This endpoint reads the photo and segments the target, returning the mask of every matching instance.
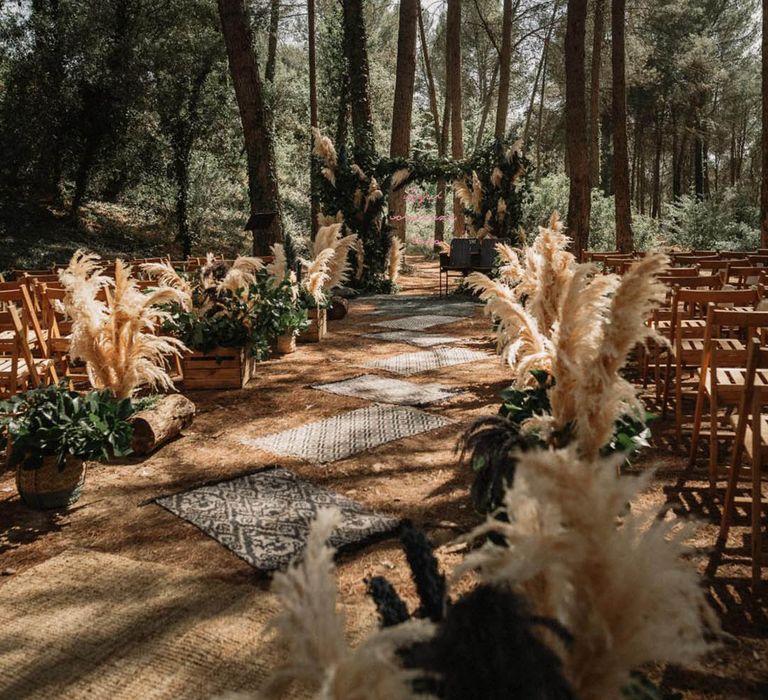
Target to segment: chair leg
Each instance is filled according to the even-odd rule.
[[[756,441],[757,451],[753,450],[752,477],[752,498],[751,527],[752,573],[752,586],[753,594],[757,593],[761,583],[762,558],[761,533],[762,507],[761,478],[762,468],[760,450],[760,438],[758,433]]]
[[[678,438],[682,438],[683,407],[682,376],[683,366],[675,366],[675,375],[674,379],[675,383],[675,415],[676,431]]]
[[[742,466],[741,464],[743,457],[744,448],[743,439],[739,439],[739,431],[737,428],[737,436],[734,442],[731,465],[728,475],[728,481],[724,501],[718,539],[722,544],[726,543],[733,516],[733,510],[735,495]],[[747,419],[740,416],[740,420],[745,420]]]
[[[700,387],[697,397],[693,426],[691,437],[691,446],[688,466],[691,467],[695,464],[698,449],[698,441],[700,433],[703,411],[704,397],[704,393]]]
[[[718,435],[719,421],[717,401],[714,390],[710,398],[710,417],[709,460],[709,478],[710,490],[715,491],[718,473]]]

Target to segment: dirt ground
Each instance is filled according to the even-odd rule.
[[[267,590],[269,581],[214,540],[150,501],[158,496],[178,492],[206,482],[235,477],[277,462],[321,486],[344,494],[375,509],[409,519],[430,533],[443,566],[449,571],[463,557],[450,542],[478,521],[468,499],[469,471],[459,466],[455,448],[459,436],[473,419],[496,411],[498,392],[510,383],[509,371],[496,362],[461,365],[411,377],[408,381],[441,383],[466,389],[465,393],[427,409],[456,421],[447,427],[381,446],[323,467],[291,458],[280,458],[240,444],[240,440],[290,428],[367,405],[366,401],[329,394],[308,388],[313,383],[347,378],[366,371],[357,366],[372,358],[389,356],[419,348],[359,337],[371,323],[386,317],[365,315],[371,304],[357,299],[344,320],[331,323],[328,340],[318,345],[300,345],[296,354],[262,363],[258,377],[241,391],[188,393],[198,406],[198,417],[185,435],[146,460],[90,467],[83,498],[65,514],[30,511],[19,502],[11,472],[0,474],[0,574],[0,584],[66,550],[87,549],[196,572],[198,577],[252,585]],[[636,469],[657,468],[652,486],[643,497],[660,505],[670,503],[680,515],[698,519],[695,558],[730,640],[695,668],[658,668],[652,673],[668,689],[692,700],[768,698],[768,608],[750,596],[746,513],[741,513],[726,551],[713,551],[721,503],[709,494],[703,472],[685,472],[687,445],[678,443],[667,422],[656,423],[654,445],[634,464]],[[383,574],[414,603],[407,567],[395,539],[388,539],[359,550],[340,554],[338,568],[340,601],[351,609],[351,626],[358,631],[374,624],[373,606],[365,601],[365,578]],[[436,330],[465,338],[473,348],[493,350],[488,321],[479,311],[474,317]],[[403,294],[437,293],[437,264],[410,260],[415,272],[402,278]]]

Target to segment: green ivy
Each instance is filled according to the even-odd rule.
[[[10,440],[11,447],[8,463],[13,467],[23,461],[27,468],[41,466],[43,457],[55,455],[61,468],[66,457],[71,456],[85,460],[105,460],[130,454],[133,434],[133,429],[128,420],[138,407],[129,399],[116,400],[109,390],[93,391],[83,394],[71,390],[63,383],[26,391],[0,403],[0,431],[5,448]]]

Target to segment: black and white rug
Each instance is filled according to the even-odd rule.
[[[417,331],[399,330],[378,333],[362,334],[363,337],[384,341],[395,342],[402,342],[414,345],[420,347],[432,347],[440,345],[454,344],[462,341],[463,339],[459,337],[447,335],[429,334]]]
[[[440,347],[430,350],[407,353],[370,361],[361,366],[366,368],[384,370],[405,376],[409,376],[420,373],[471,362],[484,362],[495,358],[486,353],[457,347]]]
[[[358,545],[391,532],[400,524],[396,518],[378,514],[340,495],[315,486],[283,468],[275,467],[234,479],[200,487],[183,493],[156,499],[158,504],[199,528],[256,568],[265,571],[284,569],[304,550],[310,525],[318,510],[327,507],[337,507],[342,513],[341,523],[328,542],[336,549]]]
[[[363,375],[335,382],[313,385],[312,388],[330,393],[358,398],[376,402],[404,405],[424,405],[449,399],[462,391],[458,389],[453,389],[437,384],[421,384],[374,375]]]
[[[333,417],[262,437],[241,439],[242,443],[278,455],[290,455],[317,463],[332,462],[385,443],[449,425],[452,420],[407,406],[387,405],[373,405],[337,415]]]
[[[405,330],[418,330],[451,323],[462,320],[462,317],[454,316],[429,314],[425,315],[408,316],[401,318],[373,323],[374,326],[385,328]]]

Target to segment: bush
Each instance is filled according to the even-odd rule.
[[[698,200],[692,193],[664,205],[661,220],[633,212],[632,226],[636,248],[642,250],[664,246],[688,249],[754,250],[759,244],[759,210],[749,193],[736,186],[717,191],[704,200]],[[553,211],[559,211],[563,219],[567,218],[569,180],[564,174],[549,175],[531,186],[531,193],[525,207],[524,226],[528,234],[536,234],[539,225],[545,225]],[[591,201],[590,232],[589,248],[593,250],[615,250],[614,196],[605,196],[600,189],[592,189]]]

